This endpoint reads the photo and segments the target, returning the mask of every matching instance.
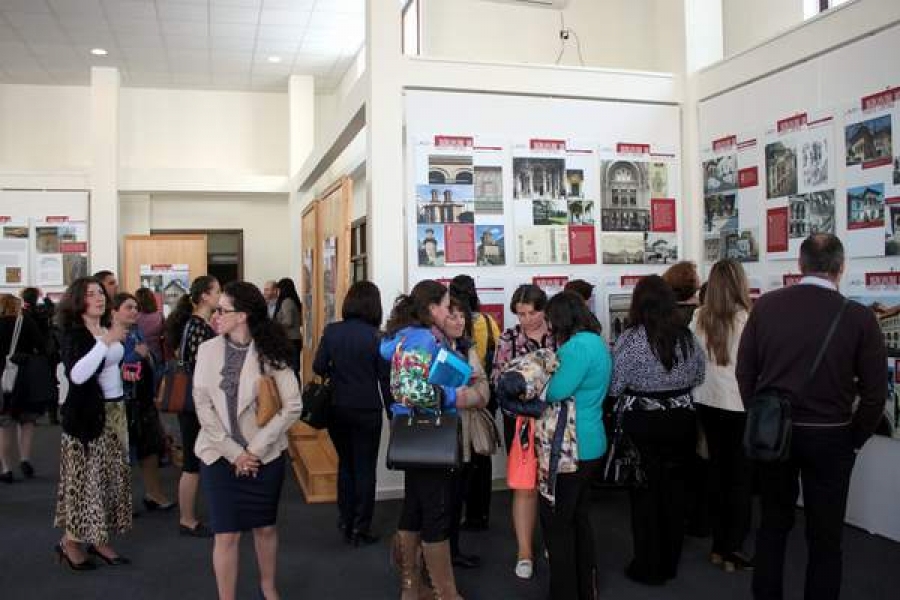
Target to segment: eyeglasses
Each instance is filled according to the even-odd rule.
[[[220,306],[219,306],[214,309],[215,310],[213,311],[220,315],[230,313],[241,312],[234,309],[227,309]]]

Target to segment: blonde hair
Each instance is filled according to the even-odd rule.
[[[20,313],[21,302],[17,297],[11,294],[0,294],[0,317],[16,316]]]
[[[711,269],[703,305],[698,310],[697,328],[705,334],[707,352],[711,360],[719,366],[727,366],[730,361],[728,349],[734,334],[735,316],[742,310],[749,311],[751,305],[746,274],[741,264],[731,259],[724,259],[715,263]]]

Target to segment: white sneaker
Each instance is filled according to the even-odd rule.
[[[515,572],[516,576],[522,579],[531,579],[533,575],[533,561],[529,559],[522,559],[517,561],[515,568]]]

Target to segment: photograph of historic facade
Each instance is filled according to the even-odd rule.
[[[884,226],[884,184],[880,183],[867,186],[860,186],[847,189],[847,228],[852,230]]]
[[[765,150],[766,166],[767,198],[775,198],[797,193],[798,189],[797,162],[796,148],[781,142],[775,142],[767,145]]]
[[[803,181],[805,187],[810,188],[821,185],[826,184],[828,180],[829,166],[828,143],[827,138],[811,140],[804,142],[801,148],[801,157]]]
[[[627,161],[601,161],[601,185],[602,189],[601,212],[601,223],[603,231],[648,231],[650,226],[650,191],[648,163]]]
[[[644,259],[644,236],[640,234],[624,233],[613,233],[601,235],[602,257],[602,264],[642,264]]]
[[[668,197],[668,165],[665,163],[651,163],[649,169],[649,175],[651,190],[651,196],[654,198],[663,198]]]
[[[789,223],[788,227],[789,237],[794,239],[803,238],[816,233],[835,233],[835,203],[833,190],[825,191],[793,196],[789,197]]]
[[[737,157],[733,154],[728,154],[705,162],[703,163],[704,181],[704,192],[708,194],[733,190],[737,189]]]
[[[565,169],[565,160],[561,158],[529,158],[513,157],[514,198],[524,200],[545,200],[564,199],[566,194]]]
[[[748,229],[739,231],[733,230],[722,231],[722,253],[724,258],[732,259],[741,262],[757,262],[759,259],[759,244],[757,238],[755,229]]]
[[[587,200],[575,200],[568,203],[569,224],[576,225],[594,225],[594,202]]]
[[[566,172],[566,195],[568,199],[580,198],[584,198],[584,171],[581,169],[568,169]]]
[[[436,223],[473,223],[475,206],[473,198],[473,185],[418,185],[417,190],[417,222],[421,224]]]
[[[892,156],[892,128],[890,115],[886,115],[849,125],[845,129],[846,155],[846,165],[850,166],[884,158]]]
[[[429,155],[429,170],[428,179],[430,184],[463,184],[472,185],[473,181],[473,164],[471,156],[445,155]]]
[[[645,240],[644,262],[647,264],[671,264],[678,261],[678,256],[677,235],[668,233],[646,233]]]
[[[568,224],[568,209],[566,200],[535,200],[532,202],[533,222],[534,225],[564,225]]]
[[[704,232],[707,234],[717,234],[723,230],[732,229],[737,229],[738,211],[736,194],[731,193],[727,194],[715,194],[704,197],[704,207],[705,219]]]
[[[476,261],[479,266],[499,266],[505,264],[504,229],[504,225],[476,225],[475,229],[476,241],[477,245],[476,250]]]
[[[608,299],[609,323],[609,329],[608,336],[610,344],[613,345],[618,338],[625,330],[629,325],[629,311],[631,303],[631,294],[609,294]]]
[[[475,166],[474,171],[474,190],[475,212],[479,214],[503,214],[502,168],[498,167]]]

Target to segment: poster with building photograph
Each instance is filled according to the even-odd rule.
[[[704,194],[703,216],[704,260],[709,265],[723,258],[731,258],[745,262],[754,262],[759,260],[760,203],[761,199],[759,142],[755,135],[736,135],[732,134],[713,140],[709,146],[703,150]]]
[[[608,265],[644,264],[645,243],[644,233],[604,233],[601,238],[601,245],[602,263]]]
[[[504,201],[504,165],[506,158],[504,151],[504,144],[490,140],[479,138],[473,147],[475,216],[474,239],[475,262],[476,266],[491,267],[502,266],[506,264]]]
[[[770,260],[792,260],[796,258],[801,243],[810,233],[836,232],[836,200],[835,187],[836,175],[834,153],[834,116],[829,112],[796,114],[777,121],[775,127],[767,132],[765,149],[766,209],[766,251]]]
[[[313,348],[313,332],[314,328],[313,311],[313,275],[314,271],[313,252],[313,248],[307,248],[303,253],[303,257],[301,287],[301,301],[303,305],[303,324],[306,326],[302,327],[304,339],[304,348]]]
[[[34,285],[40,287],[66,286],[76,279],[87,275],[88,239],[86,222],[71,220],[66,216],[52,216],[32,222],[32,227],[34,243],[32,248],[35,278]]]
[[[29,257],[30,227],[27,219],[22,219],[0,215],[0,287],[7,286],[20,288],[28,284],[29,273]]]
[[[524,242],[529,248],[518,247],[517,264],[597,264],[595,225],[597,217],[598,191],[594,150],[591,144],[575,140],[533,139],[513,145],[512,167],[513,185],[513,214],[518,241]],[[549,242],[562,243],[562,231],[566,233],[564,244],[554,249],[546,247]]]
[[[608,317],[607,326],[605,333],[610,345],[613,346],[617,340],[629,325],[629,315],[632,293],[614,293],[607,296]]]
[[[155,295],[158,309],[167,317],[174,309],[183,295],[189,293],[190,285],[190,273],[188,264],[145,264],[140,266],[140,286],[151,290]]]
[[[601,228],[603,232],[645,232],[650,230],[651,218],[651,194],[649,176],[649,162],[617,157],[602,159],[600,165],[601,197]]]
[[[330,236],[323,239],[322,252],[322,267],[324,295],[324,319],[323,326],[333,322],[337,320],[337,305],[338,301],[337,294],[337,248],[338,238],[335,236]]]
[[[900,189],[896,158],[900,151],[893,139],[892,129],[900,115],[900,88],[892,88],[885,91],[862,97],[859,103],[846,111],[844,128],[846,197],[840,200],[846,202],[846,237],[845,244],[848,257],[871,257],[895,255],[897,251],[892,207],[900,205]]]

